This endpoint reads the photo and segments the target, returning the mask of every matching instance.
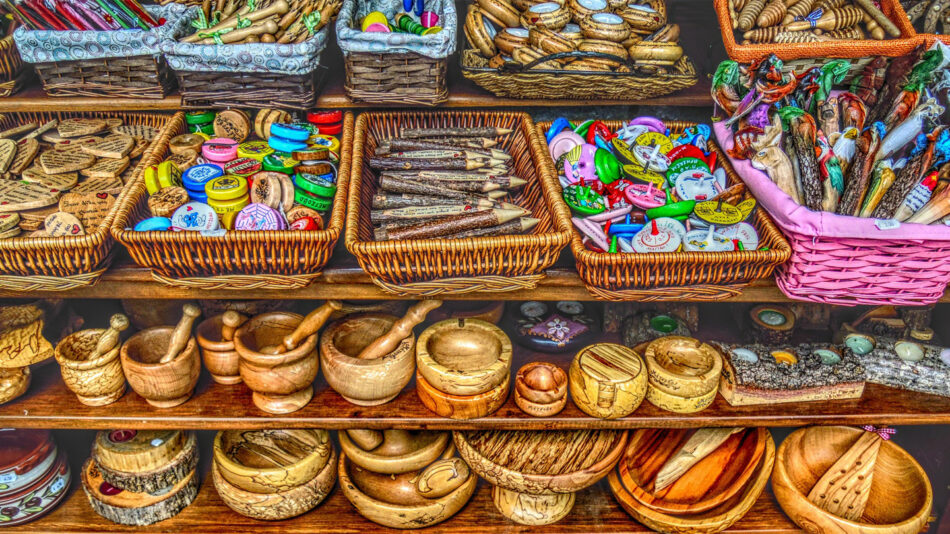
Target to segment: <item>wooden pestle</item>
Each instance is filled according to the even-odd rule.
[[[411,306],[404,316],[395,322],[387,333],[377,338],[358,355],[358,359],[373,359],[382,357],[394,350],[399,343],[409,335],[414,327],[422,322],[430,311],[441,306],[442,300],[423,300]]]
[[[318,331],[324,324],[332,313],[342,308],[342,304],[338,301],[332,300],[328,300],[321,306],[312,311],[301,321],[293,332],[284,337],[282,345],[277,345],[263,348],[259,351],[264,354],[281,354],[294,349],[304,340]]]
[[[228,310],[223,314],[222,321],[222,340],[228,342],[232,341],[235,332],[248,318],[233,310]]]
[[[349,438],[358,446],[363,450],[370,451],[374,449],[383,443],[384,437],[382,432],[378,430],[368,429],[350,429],[345,431]]]
[[[194,304],[186,304],[183,308],[183,316],[173,331],[166,354],[159,360],[159,363],[167,363],[172,361],[182,352],[191,336],[192,327],[195,320],[201,313],[200,309]]]
[[[110,319],[110,326],[100,335],[95,348],[89,359],[92,360],[108,352],[117,346],[121,332],[127,329],[129,325],[129,320],[125,315],[119,314],[115,314]]]

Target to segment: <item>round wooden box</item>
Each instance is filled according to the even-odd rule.
[[[637,409],[646,394],[647,386],[647,372],[643,361],[637,352],[632,349],[611,343],[599,343],[584,348],[574,357],[569,370],[569,389],[575,404],[584,412],[595,417],[610,419],[622,417],[631,413]]]
[[[563,409],[567,400],[567,374],[559,367],[546,362],[531,362],[521,367],[516,374],[515,383],[515,401],[518,407],[527,414],[537,417],[546,417],[555,415]]]
[[[135,334],[122,345],[120,352],[122,367],[132,389],[153,406],[161,408],[174,407],[187,401],[191,396],[198,380],[201,367],[197,344],[193,336],[189,338],[185,347],[177,357],[166,363],[158,363],[168,348],[174,327],[165,326],[146,329]]]

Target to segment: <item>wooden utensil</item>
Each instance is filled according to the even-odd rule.
[[[166,352],[163,357],[159,360],[159,363],[167,363],[175,359],[181,353],[191,336],[192,327],[195,320],[201,313],[200,308],[193,304],[186,304],[183,308],[183,315],[173,332]]]
[[[98,340],[94,351],[89,359],[94,359],[101,355],[106,353],[115,348],[119,341],[120,333],[128,328],[129,324],[129,320],[125,315],[119,314],[115,314],[110,319],[110,327],[101,334]]]
[[[743,430],[742,428],[704,428],[696,431],[679,450],[662,466],[655,479],[655,490],[660,491],[669,486],[681,477],[688,470],[710,454],[732,435]]]
[[[853,521],[861,517],[867,504],[877,457],[883,440],[876,432],[865,432],[859,438],[823,475],[808,494],[808,499],[828,512]]]
[[[284,337],[283,344],[271,347],[266,347],[261,350],[261,353],[268,354],[281,354],[288,351],[293,351],[304,340],[318,331],[328,319],[333,312],[339,310],[342,306],[341,302],[331,300],[309,313],[304,319],[295,329],[292,333]]]
[[[421,323],[429,312],[442,304],[442,300],[423,300],[411,306],[404,316],[393,324],[389,331],[375,340],[358,355],[358,359],[373,359],[381,357],[389,353],[405,338],[412,332],[413,327]]]

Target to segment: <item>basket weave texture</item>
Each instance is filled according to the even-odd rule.
[[[815,212],[796,204],[763,173],[753,168],[748,161],[733,161],[734,168],[791,243],[792,253],[789,261],[776,271],[776,281],[780,289],[791,299],[842,305],[925,305],[934,303],[943,295],[950,280],[950,228],[943,225],[902,224],[897,228],[886,230],[878,228],[874,219],[844,216],[823,212]],[[722,146],[729,150],[733,146],[732,136],[727,127],[717,124],[714,129]]]
[[[569,215],[564,204],[556,204],[557,180],[544,165],[546,151],[529,115],[517,112],[467,112],[397,113],[371,112],[361,114],[357,121],[354,141],[345,245],[377,285],[391,293],[415,297],[466,293],[476,291],[507,291],[533,288],[543,276],[543,271],[552,265],[570,238]],[[374,241],[370,214],[372,199],[377,189],[376,177],[364,160],[373,155],[380,141],[393,138],[405,127],[469,127],[492,126],[513,129],[512,133],[499,138],[497,148],[507,151],[515,161],[512,173],[528,182],[513,200],[527,209],[540,221],[530,234],[457,239],[412,239],[393,241]]]
[[[32,79],[32,73],[28,68],[24,70],[24,65],[14,41],[12,33],[0,39],[0,97],[10,96],[23,87]]]
[[[668,301],[675,300],[718,301],[738,295],[744,287],[756,279],[770,277],[775,267],[785,262],[791,253],[789,245],[766,213],[757,208],[751,222],[759,233],[760,245],[769,249],[723,252],[622,253],[594,252],[585,246],[578,230],[572,233],[571,246],[579,276],[591,293],[598,298],[608,300]],[[749,197],[749,193],[741,186],[741,182],[714,141],[708,142],[717,155],[717,159],[726,172],[729,200],[735,202]],[[676,134],[696,124],[682,121],[669,121],[665,124]],[[550,173],[556,173],[553,160],[546,154],[545,165]],[[542,139],[551,122],[541,122],[537,127]],[[622,127],[622,121],[603,121],[612,130]],[[557,186],[557,201],[567,209]]]
[[[166,145],[174,132],[183,125],[183,114],[170,115],[135,113],[14,113],[4,115],[0,122],[0,130],[27,122],[44,123],[52,119],[63,119],[71,117],[120,117],[128,124],[142,124],[160,128],[160,133],[144,153],[132,174],[132,178],[123,190],[109,213],[97,228],[86,228],[87,234],[79,236],[13,238],[0,241],[0,288],[14,290],[35,290],[54,291],[71,289],[75,287],[94,284],[111,261],[112,237],[108,228],[114,223],[123,225],[130,214],[145,212],[145,203],[137,204],[130,194],[136,183],[140,181],[145,167],[161,161],[157,146]]]
[[[316,278],[329,259],[343,228],[354,125],[353,114],[347,113],[344,118],[337,190],[329,220],[324,230],[314,231],[285,230],[273,231],[229,231],[220,236],[208,236],[195,231],[183,232],[159,231],[139,232],[129,229],[139,219],[132,216],[117,220],[112,227],[113,236],[124,246],[138,265],[152,269],[154,278],[167,284],[198,289],[288,289],[306,286]],[[129,195],[143,204],[148,196],[143,179],[136,182]],[[169,153],[167,141],[156,148],[156,153],[163,158]],[[180,124],[177,133],[184,133],[184,127]]]

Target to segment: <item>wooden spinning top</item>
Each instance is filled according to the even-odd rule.
[[[552,416],[558,413],[564,408],[567,398],[567,375],[561,368],[546,362],[531,362],[521,367],[517,373],[515,383],[515,402],[521,410],[530,415],[537,417],[545,417]]]

